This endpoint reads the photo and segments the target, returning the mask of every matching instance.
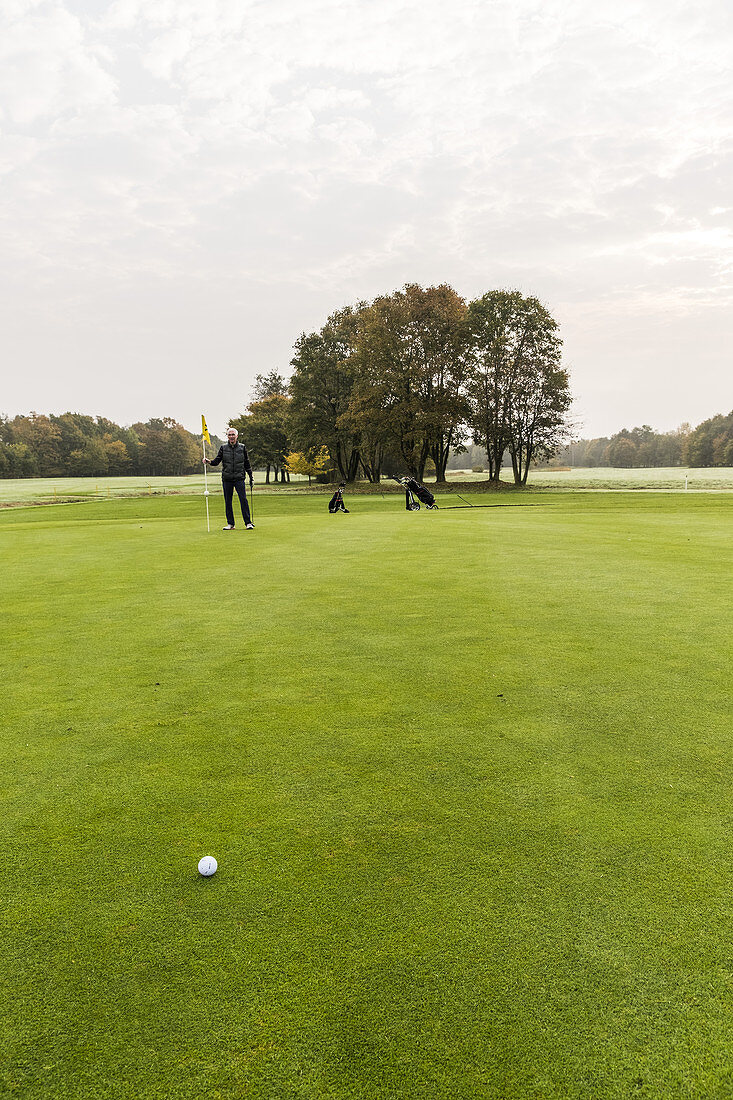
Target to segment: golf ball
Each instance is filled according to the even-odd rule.
[[[203,856],[198,863],[198,870],[201,875],[205,877],[211,877],[216,871],[218,866],[217,861],[213,856]]]

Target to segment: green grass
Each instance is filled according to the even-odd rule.
[[[555,489],[570,488],[631,489],[669,489],[684,491],[687,483],[688,490],[733,490],[733,468],[676,468],[638,469],[600,468],[573,468],[569,470],[531,469],[528,479],[528,485],[533,488],[548,487]],[[510,473],[506,470],[503,475],[511,480]]]
[[[503,498],[484,507],[405,514],[399,498],[354,497],[352,515],[328,517],[323,497],[261,496],[254,531],[222,535],[216,500],[214,530],[207,536],[199,499],[174,495],[0,512],[3,603],[2,969],[0,973],[0,1096],[54,1098],[475,1098],[560,1100],[731,1096],[730,660],[731,497],[700,494],[547,494]],[[195,871],[200,855],[215,854],[221,869],[206,882]]]
[[[572,469],[555,470],[547,468],[531,468],[527,483],[529,488],[551,488],[555,490],[600,489],[625,490],[640,489],[685,491],[685,481],[689,490],[733,490],[733,468],[642,468],[634,469],[577,467]],[[485,481],[488,474],[469,471],[448,471],[448,481]],[[503,481],[509,483],[513,481],[511,470],[504,468],[501,475]]]
[[[204,478],[201,474],[178,477],[131,477],[0,479],[0,506],[11,504],[103,500],[135,495],[183,494],[200,495],[204,490]],[[627,470],[604,468],[577,468],[566,471],[531,469],[528,484],[529,488],[575,489],[671,489],[683,491],[687,477],[689,490],[733,490],[733,469],[723,468],[689,469],[676,468]],[[318,491],[315,481],[310,487],[306,477],[293,475],[289,486],[271,484],[266,488],[264,471],[255,471],[255,482],[258,491],[283,493],[308,488]],[[448,484],[458,482],[486,482],[487,474],[457,470],[448,472]],[[220,477],[216,471],[211,471],[208,484],[213,496],[221,493]],[[386,480],[381,487],[386,492],[399,491],[393,482]],[[509,486],[512,482],[511,470],[503,469],[502,480]]]
[[[33,503],[51,503],[69,501],[109,499],[134,495],[165,495],[169,493],[204,494],[204,473],[195,475],[148,477],[74,477],[7,479],[0,479],[0,504]],[[212,494],[221,494],[221,477],[215,470],[210,472],[208,479],[209,489]],[[255,484],[264,486],[265,472],[255,471]],[[294,482],[307,484],[307,479],[293,475]]]

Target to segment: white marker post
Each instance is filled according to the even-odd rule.
[[[207,517],[207,532],[210,533],[209,503],[208,499],[209,495],[207,477],[207,467],[204,461],[205,486],[206,513]],[[202,435],[202,447],[204,460],[206,459],[205,449],[206,441]]]

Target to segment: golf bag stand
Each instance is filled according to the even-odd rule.
[[[343,512],[347,514],[349,510],[345,508],[343,497],[343,490],[345,487],[345,482],[341,482],[328,504],[328,509],[330,514],[334,514],[339,512]]]
[[[420,510],[420,501],[430,510],[437,510],[438,506],[435,501],[435,497],[427,488],[412,477],[395,478],[404,487],[406,496],[406,510]]]

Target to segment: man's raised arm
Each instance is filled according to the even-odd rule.
[[[222,462],[223,454],[223,446],[220,446],[219,450],[215,459],[211,460],[204,458],[203,460],[204,464],[208,464],[213,466],[217,466]]]

